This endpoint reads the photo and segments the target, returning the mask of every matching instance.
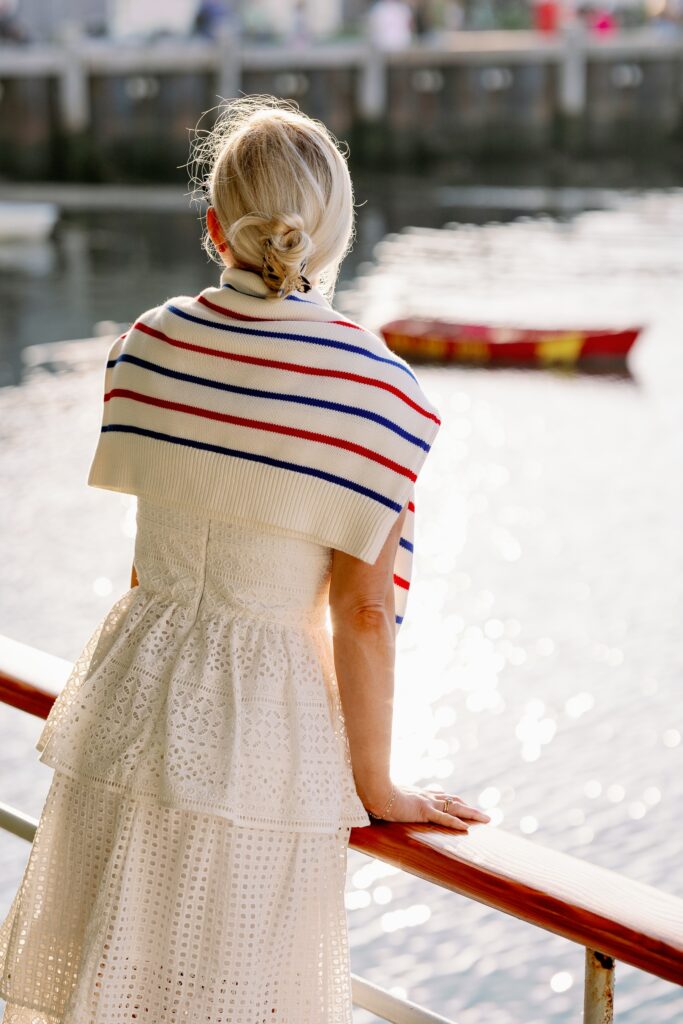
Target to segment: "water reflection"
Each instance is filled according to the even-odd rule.
[[[26,372],[19,353],[26,345],[92,337],[95,323],[104,320],[126,323],[167,296],[198,290],[216,277],[199,245],[201,232],[197,218],[191,214],[115,211],[64,213],[51,238],[31,245],[19,242],[5,243],[0,249],[0,305],[4,311],[0,327],[0,386],[19,383]]]
[[[683,498],[683,453],[678,440],[683,432],[683,356],[680,348],[683,194],[636,199],[622,213],[579,216],[573,223],[534,220],[477,229],[458,224],[443,232],[414,229],[385,239],[376,264],[344,291],[344,312],[375,321],[416,313],[495,322],[523,316],[529,325],[579,316],[606,323],[640,318],[650,326],[631,356],[638,389],[619,378],[423,366],[421,376],[443,413],[443,431],[427,465],[422,510],[417,509],[416,573],[403,635],[395,704],[395,777],[429,785],[450,760],[453,772],[437,781],[488,810],[491,824],[616,869],[669,891],[683,891],[675,822],[683,811],[681,792],[672,780],[683,773],[681,729],[669,716],[677,701],[676,671],[683,570],[677,511]],[[516,959],[525,969],[513,982],[505,975],[506,993],[515,992],[528,1015],[558,1023],[580,1012],[581,988],[572,966],[575,953],[542,936],[541,966],[535,971],[531,949]],[[443,983],[461,959],[467,970],[451,1015],[479,1022],[496,1019],[477,985],[481,921],[471,905],[459,906],[457,933],[434,897],[429,933],[454,948]],[[616,1008],[619,1019],[668,1021],[683,1013],[682,1000],[663,984],[635,979],[643,994]],[[512,947],[530,942],[507,921],[498,925],[491,942],[498,968],[512,964]],[[393,904],[412,906],[414,885],[392,886]],[[419,949],[405,925],[401,949]],[[363,953],[380,967],[382,953],[364,945]],[[548,1002],[548,990],[564,995],[571,1002]],[[448,740],[448,754],[434,742]]]
[[[581,856],[672,892],[683,891],[678,824],[683,813],[681,724],[671,713],[678,705],[683,565],[680,537],[683,358],[680,347],[683,198],[667,195],[641,199],[597,218],[587,214],[563,224],[548,219],[435,232],[416,230],[383,242],[376,263],[338,294],[346,313],[373,324],[416,307],[500,320],[523,313],[530,319],[646,317],[650,327],[632,355],[638,389],[611,379],[425,367],[419,374],[443,414],[443,430],[426,466],[416,512],[416,560],[407,618],[399,639],[392,771],[397,781],[442,786],[486,808],[493,826]],[[87,489],[85,476],[100,413],[101,353],[87,346],[90,357],[34,361],[22,386],[2,391],[1,467],[11,502],[0,544],[7,586],[1,610],[5,632],[69,658],[129,581],[135,504],[126,496]],[[580,988],[573,946],[352,852],[347,895],[355,967],[363,974],[469,1024],[535,1019],[554,1024],[579,1016]],[[126,319],[133,296],[136,307],[206,280],[191,221],[182,229],[164,214],[160,220],[120,220],[126,239],[113,244],[114,220],[65,224],[52,274],[90,271],[75,298],[75,279],[65,286],[66,321],[58,325],[37,288],[38,305],[25,326],[33,343],[71,330],[70,309],[79,305],[79,319]],[[623,1024],[668,1021],[683,1015],[680,993],[662,983],[623,976],[631,1004],[616,1009]],[[1,752],[4,778],[23,786],[24,795],[5,797],[30,808],[33,791],[12,734]]]

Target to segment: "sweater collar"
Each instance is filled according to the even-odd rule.
[[[287,304],[285,308],[291,309],[294,304],[304,303],[328,309],[332,308],[326,298],[316,287],[312,287],[307,293],[295,292],[283,298],[275,297],[259,274],[253,271],[232,267],[225,267],[222,272],[220,278],[221,287],[254,299],[262,299],[268,302],[269,308],[275,304]]]

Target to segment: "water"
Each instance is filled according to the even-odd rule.
[[[402,212],[385,201],[362,209],[358,252],[339,288],[336,306],[371,326],[406,313],[441,313],[480,321],[565,324],[642,323],[647,328],[632,354],[627,377],[552,372],[424,367],[417,372],[443,415],[443,427],[425,466],[418,497],[415,579],[399,643],[392,771],[397,782],[438,783],[485,807],[499,826],[683,897],[681,834],[683,761],[680,624],[683,607],[683,554],[680,510],[683,499],[682,193],[663,192],[626,197],[611,209],[553,218],[509,216],[507,223],[444,223],[454,214],[426,204],[403,215],[416,226],[394,235]],[[36,261],[14,271],[16,322],[24,333],[4,350],[5,366],[23,382],[0,390],[0,468],[9,496],[0,547],[5,576],[0,608],[4,633],[71,659],[129,581],[134,537],[134,499],[84,485],[99,425],[101,372],[106,340],[33,353],[34,368],[26,373],[16,353],[18,344],[88,335],[93,319],[125,320],[167,296],[208,282],[195,221],[177,216],[92,214],[68,217],[41,273]],[[558,1024],[581,1019],[584,952],[580,947],[350,851],[347,893],[354,972],[464,1024]],[[51,775],[32,749],[42,724],[37,719],[1,708],[3,800],[38,817]],[[615,1009],[619,1024],[683,1021],[683,990],[618,962]],[[2,913],[16,888],[29,847],[4,835],[0,842]],[[356,1024],[375,1019],[358,1010]]]

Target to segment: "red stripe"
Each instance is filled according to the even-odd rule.
[[[408,509],[409,511],[414,513],[415,511],[415,506],[413,502],[409,501],[408,505]]]
[[[408,590],[410,585],[409,581],[395,574],[394,573],[393,580],[394,584],[404,589]]]
[[[415,481],[417,476],[413,471],[374,451],[350,441],[301,429],[200,408],[147,395],[132,390],[121,388],[115,388],[103,395],[105,402],[114,397],[128,398],[133,400],[160,407],[233,424],[300,438],[330,445],[350,451],[365,457]]]
[[[270,322],[279,322],[276,318],[270,317],[262,317],[244,314],[223,306],[213,303],[201,294],[196,297],[196,301],[213,310],[228,317],[246,321]],[[323,321],[334,324],[359,330],[359,326],[351,322],[342,320]]]
[[[424,409],[398,388],[388,383],[379,380],[348,372],[313,367],[306,365],[227,352],[171,338],[164,333],[148,326],[140,321],[136,321],[133,327],[140,331],[176,347],[247,364],[263,366],[315,376],[328,377],[348,380],[380,388],[393,394],[419,413],[438,424],[442,423],[437,416]]]

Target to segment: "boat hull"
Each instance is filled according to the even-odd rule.
[[[489,365],[520,365],[537,366],[619,363],[623,364],[642,328],[632,328],[614,331],[604,330],[545,330],[492,327],[418,318],[395,320],[381,327],[380,332],[391,349],[408,360]]]

